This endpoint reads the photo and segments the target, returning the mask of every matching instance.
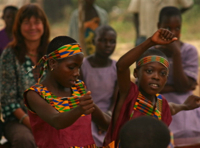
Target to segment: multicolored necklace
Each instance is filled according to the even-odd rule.
[[[161,120],[162,104],[162,99],[161,95],[157,94],[156,93],[157,100],[155,106],[153,106],[153,103],[149,100],[144,97],[141,93],[140,91],[139,94],[134,106],[133,111],[130,117],[132,118],[134,111],[138,111],[144,114],[149,116],[153,116],[155,118],[159,120]]]

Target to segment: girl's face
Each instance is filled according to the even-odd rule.
[[[97,34],[94,40],[94,43],[96,48],[96,52],[97,54],[102,56],[104,57],[108,57],[114,52],[116,45],[116,33],[114,31],[110,30],[109,31],[100,33]]]
[[[5,13],[2,18],[3,18],[3,19],[5,22],[7,28],[12,28],[12,27],[14,23],[15,18],[17,11],[15,10],[7,9],[5,12]]]
[[[31,19],[26,18],[22,21],[21,28],[21,33],[23,36],[25,40],[26,41],[30,41],[28,42],[32,41],[30,42],[40,41],[41,38],[44,32],[44,28],[43,25],[42,20],[33,16],[31,17],[29,18]]]
[[[138,78],[138,85],[139,89],[144,96],[148,98],[149,97],[153,97],[162,90],[167,80],[167,75],[168,73],[167,68],[160,63],[158,62],[151,62],[142,66],[138,69],[135,69],[134,74],[135,77]]]
[[[181,27],[181,20],[180,16],[176,16],[168,17],[165,16],[162,20],[163,21],[159,24],[158,25],[159,28],[163,28],[167,29],[173,33],[178,39],[180,39]]]
[[[60,86],[68,88],[75,84],[76,81],[80,75],[80,67],[81,67],[84,56],[84,55],[80,53],[70,57],[68,57],[64,59],[59,62],[56,62],[56,63],[53,68],[55,69],[52,72],[53,75],[55,80]]]

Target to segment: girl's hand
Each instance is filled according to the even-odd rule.
[[[188,97],[183,104],[185,105],[185,110],[190,110],[200,107],[200,97],[193,95],[192,95]]]
[[[95,107],[94,109],[94,104],[92,98],[91,97],[91,93],[89,90],[84,96],[80,97],[80,101],[79,105],[80,109],[83,114],[90,114],[94,111]]]
[[[177,40],[179,39],[175,37],[173,33],[166,29],[162,29],[162,28],[158,30],[157,30],[151,38],[152,41],[156,44],[158,44],[163,45],[168,44],[176,40]]]

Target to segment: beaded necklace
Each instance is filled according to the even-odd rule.
[[[154,104],[149,100],[144,97],[141,93],[140,91],[137,99],[133,108],[133,110],[130,116],[131,119],[134,113],[134,111],[139,111],[145,115],[152,116],[157,119],[161,120],[162,104],[162,96],[160,94],[156,94],[157,100],[155,106],[151,105]]]

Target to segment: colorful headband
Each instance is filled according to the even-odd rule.
[[[141,59],[140,60],[137,64],[137,67],[139,67],[151,62],[158,62],[165,66],[168,70],[169,68],[169,64],[168,60],[163,57],[155,55],[151,55],[153,56],[147,56]]]
[[[43,67],[41,68],[38,80],[38,84],[39,83],[42,77],[44,72],[47,68],[47,61],[50,59],[61,59],[72,56],[79,53],[83,53],[81,48],[79,44],[77,43],[71,43],[73,44],[69,44],[62,46],[56,50],[47,55],[44,55],[35,66],[32,66],[32,70],[39,66],[39,65],[43,65]]]

